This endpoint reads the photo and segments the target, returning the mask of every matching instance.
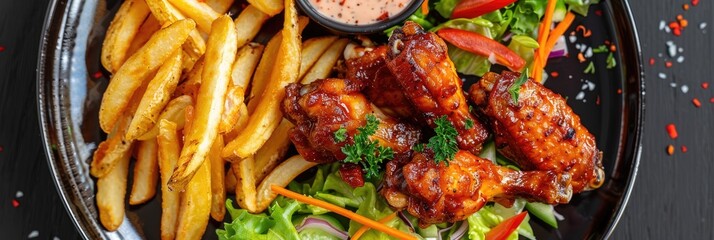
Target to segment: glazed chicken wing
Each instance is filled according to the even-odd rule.
[[[387,65],[401,87],[403,92],[417,111],[430,126],[434,127],[434,120],[446,115],[459,134],[457,141],[460,148],[475,153],[479,152],[482,144],[488,136],[486,129],[470,112],[462,88],[462,81],[458,76],[452,62],[448,57],[447,46],[436,34],[424,32],[418,24],[412,22],[408,22],[400,29],[395,30],[389,41],[389,48]]]
[[[387,58],[387,48],[384,44],[374,48],[358,47],[351,45],[355,56],[346,60],[346,77],[355,82],[360,82],[365,84],[365,88],[363,92],[368,99],[388,115],[402,119],[414,119],[414,109],[404,94],[401,87],[389,69],[386,64]]]
[[[415,153],[412,159],[406,162],[395,160],[388,163],[386,173],[386,183],[381,193],[390,205],[398,209],[406,208],[409,213],[419,218],[419,223],[422,228],[435,223],[462,221],[477,211],[488,201],[505,202],[509,206],[515,197],[522,197],[530,200],[553,204],[568,202],[573,194],[569,184],[570,178],[569,174],[559,174],[549,171],[517,171],[509,168],[496,165],[489,160],[483,159],[465,151],[459,151],[449,164],[438,164],[426,153]]]
[[[604,172],[601,160],[602,153],[597,149],[595,139],[581,123],[579,118],[566,103],[562,97],[530,79],[520,87],[518,102],[515,104],[508,89],[520,75],[512,72],[505,72],[501,74],[487,73],[477,84],[473,84],[469,92],[472,100],[489,119],[495,133],[496,146],[503,155],[513,160],[524,170],[548,170],[560,173],[571,173],[573,189],[575,193],[600,187],[604,180]]]
[[[377,140],[381,146],[392,148],[395,155],[408,154],[412,146],[420,139],[420,131],[409,124],[398,122],[394,119],[385,115],[371,105],[360,91],[363,86],[356,82],[344,79],[321,79],[308,85],[292,84],[287,87],[287,93],[282,105],[282,109],[286,118],[296,125],[290,132],[290,138],[299,152],[306,160],[321,163],[327,163],[342,160],[347,156],[340,150],[344,145],[353,143],[353,137],[357,132],[357,128],[366,125],[366,115],[372,114],[379,119],[380,123],[376,133],[371,136],[371,140]],[[335,132],[341,128],[345,128],[347,132],[347,140],[338,142],[335,138]]]

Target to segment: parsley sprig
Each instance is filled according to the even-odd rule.
[[[515,81],[510,87],[509,85],[508,91],[510,94],[512,98],[514,103],[518,104],[519,93],[522,85],[526,83],[528,79],[528,69],[526,68],[523,73],[521,73],[520,77],[517,79]]]
[[[357,128],[358,132],[354,136],[354,143],[345,145],[341,149],[346,156],[343,162],[350,163],[360,164],[362,167],[366,178],[378,177],[382,161],[393,158],[394,153],[392,149],[388,147],[380,146],[378,141],[368,139],[378,130],[379,120],[373,115],[366,115],[367,124],[365,126]],[[335,140],[346,139],[346,130],[341,131],[342,128],[335,132]]]
[[[446,116],[442,116],[434,121],[436,127],[434,128],[436,135],[430,138],[429,141],[425,146],[430,149],[434,152],[434,159],[437,164],[443,162],[448,165],[448,161],[454,158],[458,150],[456,138],[458,134],[455,128]]]

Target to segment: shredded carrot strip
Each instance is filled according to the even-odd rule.
[[[304,203],[320,207],[334,212],[357,222],[361,224],[375,229],[397,238],[402,239],[411,239],[416,240],[417,238],[413,236],[390,227],[355,213],[351,211],[315,198],[311,198],[276,185],[271,185],[271,190],[286,197],[291,198]]]
[[[532,75],[535,80],[542,83],[542,71],[546,64],[548,59],[548,55],[551,51],[555,45],[559,37],[563,35],[567,30],[573,22],[575,18],[575,14],[568,12],[565,17],[552,31],[544,44],[539,46],[539,51],[536,55],[534,61],[534,70],[532,71]],[[584,59],[580,60],[584,62]]]
[[[538,42],[541,47],[545,45],[547,39],[550,34],[550,29],[554,12],[556,6],[557,0],[548,0],[546,9],[543,21],[541,22],[540,29],[538,37]],[[539,55],[543,55],[545,53],[541,50]]]
[[[353,240],[357,240],[365,233],[372,228],[368,227],[370,226],[364,225],[359,229],[355,232],[355,234],[350,238]],[[395,218],[397,214],[397,212],[395,212],[379,220],[378,222],[384,224],[389,221]]]
[[[428,15],[429,11],[429,7],[428,5],[429,1],[427,0],[423,0],[421,7],[421,11],[423,15]]]

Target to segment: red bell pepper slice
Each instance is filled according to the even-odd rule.
[[[498,42],[474,32],[450,28],[445,28],[437,31],[437,35],[446,41],[459,48],[472,53],[489,58],[493,54],[497,63],[507,67],[511,70],[520,72],[526,63],[524,59],[510,49]]]
[[[474,18],[496,10],[497,10],[515,2],[517,0],[461,0],[455,7],[451,15],[451,19],[460,18]]]
[[[524,211],[506,220],[505,220],[495,227],[488,232],[485,237],[486,240],[503,240],[507,239],[510,234],[516,230],[525,218],[528,212]]]

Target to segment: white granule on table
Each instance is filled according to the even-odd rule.
[[[675,60],[679,63],[685,62],[684,61],[684,56],[680,56]]]
[[[707,27],[707,23],[705,22],[701,22],[699,25],[699,29],[703,30]]]
[[[584,99],[585,93],[581,91],[576,95],[575,99],[578,100],[582,100]]]
[[[670,85],[672,88],[676,88],[677,86],[678,85],[674,82],[671,82]]]
[[[15,195],[15,198],[22,198],[24,195],[25,194],[21,191],[17,191]]]
[[[660,79],[666,79],[667,77],[668,76],[664,73],[659,73],[658,76]]]
[[[689,90],[689,88],[686,84],[681,86],[681,91],[686,94]]]
[[[39,236],[39,232],[36,230],[34,230],[30,232],[27,237],[28,239],[37,238]]]

